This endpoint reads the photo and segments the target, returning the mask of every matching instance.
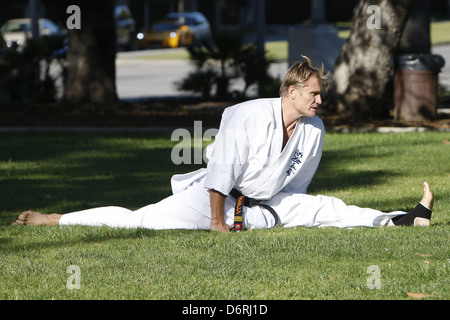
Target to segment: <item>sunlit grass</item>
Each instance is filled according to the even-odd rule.
[[[430,24],[430,30],[431,44],[434,45],[450,43],[450,21],[435,21]],[[186,50],[178,49],[176,50],[168,50],[154,54],[144,53],[140,55],[128,58],[134,59],[157,60],[168,60],[172,59],[179,60],[189,60],[189,54]],[[285,40],[278,41],[270,41],[266,42],[265,47],[268,56],[276,61],[283,61],[288,59],[289,42]],[[347,39],[350,34],[351,22],[341,22],[336,24],[340,29],[338,32],[338,38]]]
[[[289,48],[288,43],[287,41],[272,41],[270,42],[266,42],[265,47],[267,54],[268,57],[276,61],[280,61],[287,60],[288,58],[288,52]]]
[[[450,21],[439,21],[435,22],[432,22],[430,26],[430,30],[431,42],[433,45],[442,44],[446,44],[450,43]]]
[[[450,21],[434,21],[430,23],[430,35],[431,45],[447,44],[450,43]],[[348,23],[338,23],[337,25],[342,28],[338,33],[338,36],[343,39],[347,39],[350,35],[351,24],[349,21]]]
[[[200,165],[173,165],[170,159],[171,150],[177,142],[170,141],[170,133],[0,133],[0,249],[0,299],[261,299],[407,299],[406,292],[418,292],[432,295],[431,299],[450,299],[449,259],[450,169],[448,165],[449,145],[442,142],[449,139],[449,134],[433,132],[400,134],[327,134],[323,159],[309,192],[338,196],[348,203],[388,211],[414,206],[421,197],[423,179],[431,183],[436,199],[432,228],[358,228],[353,230],[330,228],[303,228],[259,230],[224,235],[205,231],[168,230],[164,231],[115,229],[104,227],[23,227],[10,225],[20,211],[31,208],[48,212],[65,212],[94,206],[117,205],[135,209],[156,201],[170,194],[170,178],[172,174],[194,170]],[[70,275],[66,268],[77,265],[81,271],[80,289],[70,289],[67,285]],[[369,288],[370,266],[378,266],[381,271],[379,288]]]

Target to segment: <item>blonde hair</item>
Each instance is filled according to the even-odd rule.
[[[325,72],[323,63],[321,69],[318,68],[312,65],[311,59],[307,57],[302,55],[302,58],[306,61],[302,62],[296,62],[290,67],[281,83],[279,92],[280,96],[284,97],[288,95],[288,90],[291,85],[298,89],[302,89],[310,78],[310,77],[315,76],[319,81],[320,86],[323,87],[328,88],[329,82],[331,77],[329,72]]]

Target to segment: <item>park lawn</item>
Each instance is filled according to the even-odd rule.
[[[448,31],[450,28],[450,21],[445,20],[443,21],[432,21],[430,24],[430,40],[432,45],[450,44],[450,34]],[[285,40],[280,40],[276,41],[267,41],[265,45],[267,56],[271,59],[277,61],[283,61],[288,59],[289,43]],[[141,55],[133,58],[151,60],[163,60],[167,59],[186,60],[190,58],[187,50],[166,50],[168,51],[156,54],[151,54],[145,53],[146,51]],[[335,24],[339,29],[338,36],[343,39],[349,38],[352,22],[339,22]]]
[[[171,161],[171,150],[179,142],[170,140],[170,133],[137,133],[1,132],[0,137],[0,299],[212,299],[227,300],[250,299],[278,300],[315,299],[411,299],[406,293],[418,293],[430,295],[427,299],[450,299],[450,259],[449,244],[450,198],[449,133],[427,132],[422,133],[382,134],[375,133],[327,134],[322,162],[308,192],[339,197],[349,204],[372,207],[385,211],[411,209],[422,196],[422,180],[429,180],[435,194],[435,205],[432,228],[411,227],[338,229],[334,228],[303,228],[258,230],[226,234],[211,233],[207,231],[124,229],[76,226],[34,227],[11,226],[18,213],[30,208],[47,212],[64,212],[97,206],[116,205],[135,209],[170,195],[170,175],[197,169],[202,165],[174,165]],[[66,272],[72,266],[78,266],[78,273]],[[79,281],[72,282],[76,274]],[[80,283],[79,289],[72,286]]]
[[[432,21],[430,24],[430,37],[431,45],[437,45],[446,44],[450,43],[450,33],[448,32],[450,27],[450,21],[446,20],[441,21]],[[350,35],[352,24],[351,22],[338,22],[335,26],[341,29],[338,33],[338,36],[343,39],[347,39]]]
[[[430,24],[430,32],[431,42],[433,45],[446,44],[450,43],[450,21],[435,21]]]

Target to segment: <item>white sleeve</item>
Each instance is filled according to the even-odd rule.
[[[228,112],[227,108],[223,114],[221,123],[213,145],[211,145],[207,167],[207,174],[204,187],[208,189],[213,189],[225,195],[229,194],[231,190],[235,185],[237,179],[241,174],[244,166],[247,161],[249,148],[247,131],[245,129],[245,121],[235,112]]]

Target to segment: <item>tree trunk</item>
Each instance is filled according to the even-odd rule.
[[[427,119],[432,119],[436,117],[438,84],[437,73],[432,70],[407,70],[399,63],[396,67],[394,78],[394,120],[419,121]],[[430,25],[431,5],[429,0],[415,0],[408,20],[406,24],[398,50],[399,54],[422,56],[422,54],[427,55],[431,53]]]
[[[431,54],[431,48],[430,24],[431,18],[431,2],[428,0],[415,0],[413,5],[407,22],[404,29],[399,47],[399,52],[408,54],[413,53]]]
[[[116,33],[116,28],[114,16],[114,0],[104,1],[81,0],[79,1],[72,1],[80,7],[81,15],[81,29],[68,30],[69,44],[69,49],[67,55],[67,76],[65,90],[62,102],[67,104],[78,105],[86,105],[90,104],[105,107],[107,108],[114,105],[118,102],[115,81]]]
[[[393,75],[391,60],[392,55],[399,44],[412,4],[414,0],[361,0],[354,11],[353,25],[349,39],[345,43],[335,63],[334,84],[330,89],[329,98],[326,106],[329,111],[336,112],[342,116],[361,119],[368,118],[383,118],[388,116],[387,93],[388,83],[392,81]],[[375,7],[367,8],[374,5]]]

